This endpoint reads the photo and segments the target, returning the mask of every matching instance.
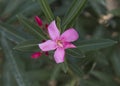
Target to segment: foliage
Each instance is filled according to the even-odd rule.
[[[119,69],[120,62],[120,32],[119,28],[120,23],[119,18],[120,20],[120,15],[119,8],[112,10],[107,11],[105,0],[1,0],[0,3],[0,52],[0,86],[120,86],[120,67]],[[58,26],[61,32],[71,27],[73,27],[78,31],[79,35],[79,40],[73,43],[78,47],[74,49],[68,49],[65,58],[65,62],[60,64],[56,64],[53,58],[53,52],[49,52],[49,56],[43,55],[37,59],[32,59],[31,54],[35,52],[42,51],[38,48],[38,44],[42,42],[43,40],[48,39],[48,35],[46,33],[42,28],[38,26],[34,20],[34,16],[38,15],[45,23],[49,24],[52,20],[56,20]],[[110,14],[110,19],[105,17]]]

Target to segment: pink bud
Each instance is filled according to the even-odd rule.
[[[43,25],[42,22],[42,20],[37,16],[35,16],[35,20],[40,27]]]
[[[45,42],[47,40],[42,40],[42,42]]]
[[[45,24],[45,28],[47,29],[48,28],[48,24]]]
[[[36,52],[32,54],[31,57],[31,58],[35,59],[39,58],[42,54],[41,52]]]
[[[45,55],[48,56],[49,56],[49,52],[45,52]]]

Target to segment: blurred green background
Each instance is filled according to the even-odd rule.
[[[0,0],[0,86],[120,86],[120,0]],[[49,15],[47,18],[47,11],[49,5],[55,18],[58,21],[60,17],[62,23],[61,26],[64,26],[64,30],[70,27],[74,27],[79,33],[80,38],[75,44],[80,46],[80,50],[66,51],[69,53],[66,55],[67,63],[60,64],[56,64],[54,61],[52,52],[49,52],[49,56],[42,55],[39,59],[31,59],[31,54],[35,52],[40,50],[33,46],[32,44],[40,43],[43,39],[35,33],[39,28],[37,24],[35,23],[34,18],[37,15],[42,19],[44,24],[49,24],[50,22]],[[50,11],[48,9],[48,16]],[[33,47],[27,47],[31,45]],[[39,33],[42,34],[42,32]]]

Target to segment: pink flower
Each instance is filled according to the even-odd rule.
[[[70,48],[75,48],[77,47],[70,42],[72,42],[77,40],[79,36],[76,30],[72,28],[71,28],[67,30],[63,33],[60,35],[60,33],[56,25],[55,21],[52,21],[50,25],[48,27],[48,32],[51,39],[39,44],[39,48],[43,51],[46,51],[55,50],[54,57],[54,58],[56,62],[56,63],[60,63],[64,62],[65,50],[65,49]]]

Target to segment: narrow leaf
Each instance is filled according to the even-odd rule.
[[[66,59],[68,60],[68,66],[69,68],[74,74],[80,76],[78,77],[82,77],[84,73],[80,68],[75,62],[76,61],[72,61],[76,59],[70,57]]]
[[[6,32],[6,35],[8,33],[9,34],[16,38],[15,42],[17,42],[17,40],[23,41],[27,40],[25,38],[21,36],[21,35],[17,30],[16,32],[15,28],[9,25],[0,23],[0,29],[1,29]],[[13,39],[13,40],[15,39],[11,38],[9,39]],[[8,38],[9,38],[9,37],[8,36]]]
[[[97,71],[92,71],[91,74],[95,76],[97,78],[101,80],[101,81],[110,82],[112,81],[112,76],[111,78],[110,74],[104,73]]]
[[[112,51],[110,57],[110,62],[112,66],[112,68],[113,68],[116,75],[120,77],[120,67],[119,69],[120,65],[120,57],[119,59],[120,55],[120,52],[119,54],[120,49],[118,48],[119,49],[115,49],[117,48],[113,49],[113,53]]]
[[[7,61],[8,61],[9,67],[16,80],[18,84],[18,86],[30,86],[30,84],[26,82],[26,79],[25,81],[20,70],[14,58],[14,56],[8,42],[5,38],[4,33],[2,33],[1,41],[2,40],[1,42],[4,53]]]
[[[90,39],[92,40],[88,40],[80,42],[78,46],[77,47],[79,50],[84,51],[91,51],[100,49],[108,47],[116,44],[117,42],[118,41],[114,41],[109,39]]]
[[[67,57],[68,56],[79,58],[84,58],[85,56],[84,52],[92,51],[104,48],[111,46],[117,43],[118,42],[108,39],[91,39],[93,40],[89,40],[78,42],[80,43],[75,45],[77,45],[77,48],[69,49],[66,50]]]
[[[80,13],[83,9],[87,1],[88,0],[74,0],[73,3],[70,8],[68,12],[64,18],[62,19],[64,19],[63,22],[62,26],[63,28],[63,32],[66,28],[67,30],[67,28],[75,19]]]
[[[22,51],[32,51],[39,50],[38,45],[40,42],[41,41],[35,40],[28,40],[23,42],[22,42],[18,44],[18,45],[14,47],[14,49]]]
[[[12,86],[11,83],[11,82],[12,78],[11,80],[10,69],[7,67],[9,66],[7,62],[4,64],[3,75],[3,82],[4,86]]]
[[[60,17],[57,16],[56,21],[57,26],[60,32],[61,32],[61,21]]]
[[[50,75],[49,73],[53,72],[51,71],[53,70],[49,70],[43,69],[45,70],[34,70],[26,72],[25,75],[27,77],[32,81],[35,81],[33,82],[37,81],[42,80],[40,81],[44,80],[49,79]]]
[[[64,73],[67,73],[68,71],[68,67],[67,62],[64,62],[60,64],[62,69]]]
[[[67,49],[66,52],[67,55],[73,57],[80,58],[84,58],[85,56],[83,52],[80,52],[82,51],[77,48],[72,48],[74,49]]]
[[[48,18],[48,22],[50,22],[54,20],[54,16],[50,7],[47,1],[45,0],[38,0],[38,1],[40,4],[41,8],[44,13],[46,17],[47,20]]]
[[[24,25],[25,25],[30,32],[32,32],[32,34],[33,34],[39,39],[46,39],[45,35],[42,29],[35,24],[36,23],[29,21],[31,20],[28,20],[22,16],[18,16],[19,21]]]
[[[52,74],[51,75],[51,79],[49,80],[56,80],[56,79],[60,72],[61,67],[60,63],[59,65],[56,65],[54,69]]]

